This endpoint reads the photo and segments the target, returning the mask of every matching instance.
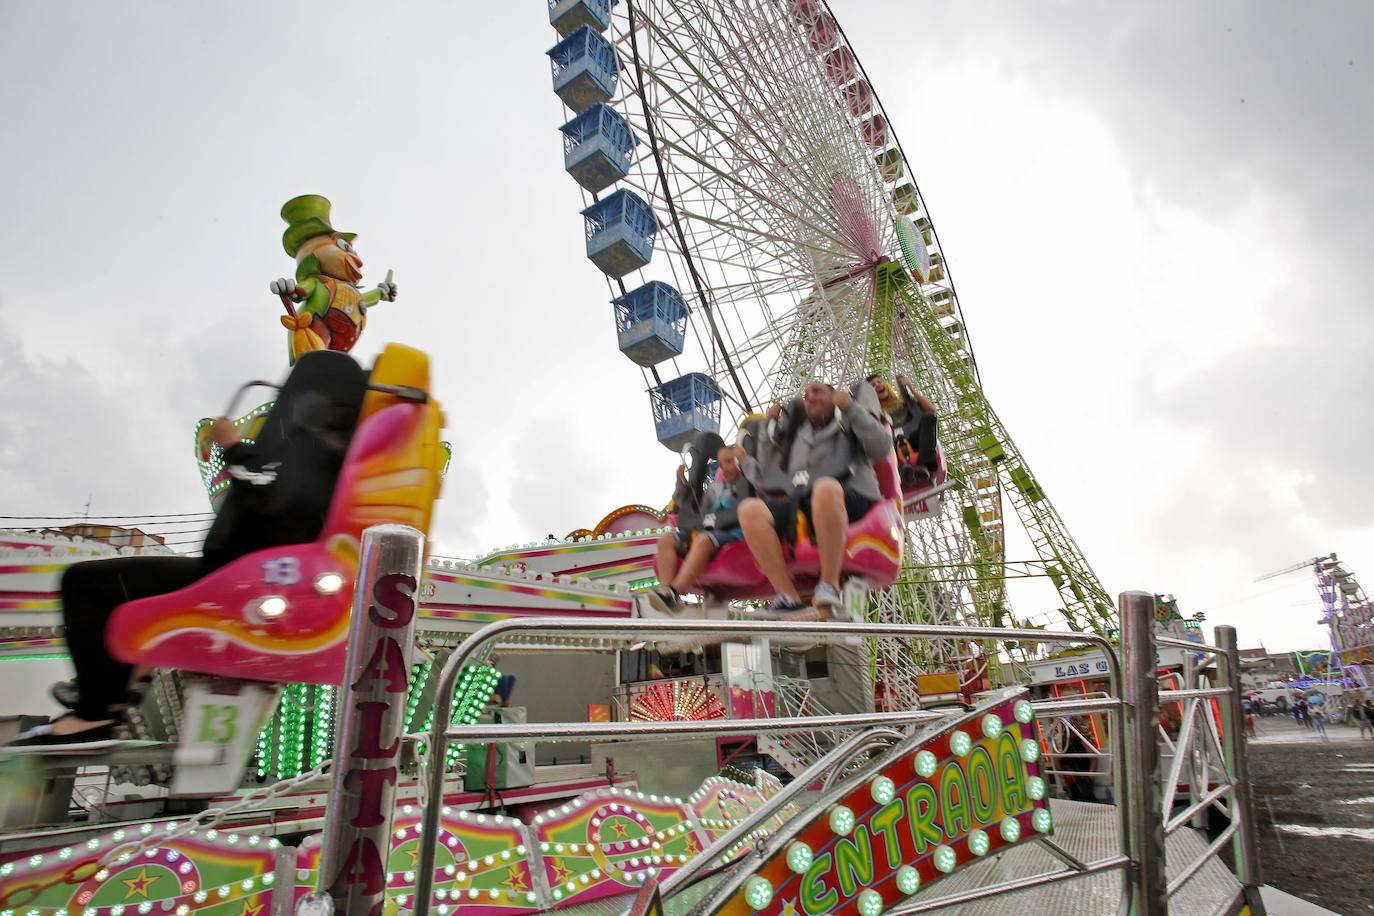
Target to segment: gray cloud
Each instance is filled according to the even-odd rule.
[[[1371,488],[1363,481],[1363,457],[1374,444],[1364,417],[1374,376],[1364,355],[1374,322],[1365,306],[1364,266],[1374,230],[1367,162],[1374,161],[1374,95],[1369,90],[1374,51],[1374,9],[1363,3],[1173,3],[1155,4],[926,4],[904,23],[917,42],[890,42],[890,8],[854,3],[843,20],[904,138],[946,246],[991,398],[1109,589],[1144,587],[1177,592],[1196,609],[1227,608],[1219,617],[1242,624],[1244,637],[1296,644],[1324,638],[1249,581],[1259,573],[1335,548],[1369,564]]]
[[[375,310],[360,358],[395,339],[428,348],[458,456],[436,519],[439,547],[462,554],[592,523],[620,503],[666,499],[674,459],[652,440],[642,375],[614,350],[606,285],[581,255],[580,196],[558,162],[561,108],[550,92],[544,51],[553,41],[541,4],[333,4],[326,20],[310,7],[252,2],[225,9],[146,2],[82,7],[11,3],[0,10],[0,117],[20,130],[0,148],[0,379],[5,385],[0,484],[10,514],[78,510],[90,491],[103,511],[194,511],[204,506],[189,452],[190,424],[218,408],[239,380],[282,373],[284,340],[266,282],[292,269],[279,246],[281,201],[308,190],[331,196],[339,225],[358,231],[368,282],[395,267],[402,301]],[[906,4],[854,0],[834,5],[902,135],[946,246],[991,399],[1109,589],[1141,586],[1179,592],[1186,606],[1229,608],[1256,573],[1335,548],[1374,575],[1369,486],[1362,481],[1370,375],[1363,271],[1374,230],[1367,162],[1374,161],[1374,28],[1368,4],[1254,2]],[[1273,607],[1245,622],[1297,644],[1317,637]]]

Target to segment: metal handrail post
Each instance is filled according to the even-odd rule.
[[[1128,794],[1126,801],[1131,812],[1128,849],[1132,862],[1133,881],[1130,910],[1132,916],[1167,916],[1168,904],[1157,730],[1159,719],[1158,681],[1156,676],[1157,650],[1155,643],[1155,597],[1148,592],[1128,591],[1119,596],[1125,676],[1125,698],[1128,708],[1128,733],[1126,737]]]
[[[1198,742],[1196,733],[1202,730],[1195,722],[1193,728],[1195,734],[1181,736],[1188,742],[1187,749],[1188,757],[1186,763],[1189,782],[1189,807],[1195,807],[1202,794],[1206,792],[1206,786],[1199,788],[1198,784],[1201,777],[1201,747]],[[1194,654],[1185,650],[1183,654],[1183,690],[1194,690],[1197,686],[1197,676]],[[1199,829],[1206,829],[1207,813],[1204,808],[1199,808],[1192,818],[1192,826]],[[1171,812],[1162,812],[1163,816],[1168,817]],[[1193,700],[1194,703],[1202,703],[1202,700]]]
[[[1232,825],[1238,827],[1233,838],[1236,874],[1242,885],[1247,902],[1255,916],[1264,916],[1265,911],[1259,888],[1263,883],[1247,758],[1240,678],[1240,661],[1236,628],[1219,624],[1215,629],[1216,643],[1222,651],[1218,656],[1218,680],[1231,691],[1220,701],[1227,772],[1232,785],[1230,807]]]
[[[424,553],[424,535],[416,529],[400,525],[378,525],[363,532],[359,578],[355,586],[350,634],[341,689],[341,717],[336,744],[319,873],[319,892],[330,895],[336,912],[347,914],[380,912],[385,898],[395,791],[399,778],[401,736],[418,607],[418,593]]]

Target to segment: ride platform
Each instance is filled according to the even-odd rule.
[[[942,879],[939,884],[914,894],[900,912],[926,912],[947,916],[1001,916],[1006,913],[1051,914],[1058,916],[1099,916],[1117,911],[1122,899],[1123,883],[1119,870],[1093,871],[1052,884],[972,900],[968,897],[1066,868],[1066,861],[1045,840],[1012,847]],[[1208,854],[1208,839],[1201,833],[1187,827],[1174,833],[1167,841],[1168,878],[1172,882],[1201,857],[1207,860],[1169,899],[1170,916],[1227,916],[1241,912],[1244,902],[1241,884],[1219,858]],[[1054,844],[1082,864],[1111,859],[1120,846],[1114,806],[1055,799],[1050,804],[1055,824]],[[662,900],[664,916],[686,916],[701,906],[726,876],[716,873]],[[633,911],[634,894],[625,894],[559,910],[568,916],[616,916]]]
[[[911,903],[921,905],[1018,881],[1066,867],[1066,863],[1047,843],[1052,842],[1082,864],[1110,859],[1121,846],[1114,806],[1058,799],[1050,801],[1056,830],[1054,840],[1016,846],[945,878],[939,885],[917,893]],[[1119,870],[1092,872],[1051,885],[1010,892],[993,898],[951,904],[930,911],[945,916],[997,916],[1010,912],[1064,916],[1086,916],[1114,912],[1123,892]],[[1168,903],[1172,916],[1222,916],[1238,912],[1242,903],[1242,885],[1220,859],[1208,853],[1209,840],[1202,832],[1184,827],[1166,839],[1167,877],[1172,882],[1203,856],[1208,860],[1179,887]]]

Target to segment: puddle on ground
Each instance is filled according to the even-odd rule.
[[[1315,837],[1346,837],[1374,841],[1374,828],[1342,827],[1317,827],[1299,824],[1274,824],[1275,829],[1302,836]]]
[[[1340,803],[1344,805],[1374,805],[1374,797],[1341,800]]]

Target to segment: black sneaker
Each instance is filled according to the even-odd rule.
[[[680,597],[676,591],[669,587],[651,589],[647,596],[650,605],[657,611],[665,615],[677,615],[681,610],[683,604]]]
[[[834,618],[830,608],[821,608],[782,596],[778,596],[755,615],[755,619],[802,623],[813,622],[828,622]],[[778,645],[794,645],[794,642],[776,636],[770,638]],[[809,636],[803,644],[807,646],[813,644]]]
[[[932,481],[932,473],[928,468],[920,466],[903,466],[900,471],[901,482],[904,488],[909,488],[927,485]]]
[[[77,753],[104,750],[117,746],[120,742],[114,735],[116,723],[112,722],[73,733],[58,735],[53,733],[53,721],[26,730],[2,748],[6,751],[41,754],[71,752]]]
[[[66,680],[52,684],[49,691],[53,700],[66,709],[75,710],[79,700],[79,692],[76,679]]]
[[[769,614],[784,614],[793,613],[805,609],[809,606],[798,600],[782,595],[778,595],[769,603],[765,609]]]
[[[75,710],[79,701],[79,691],[76,679],[58,682],[50,687],[49,693],[53,700],[63,707],[69,710]],[[152,677],[144,677],[135,682],[126,691],[126,706],[133,707],[140,705],[144,696],[152,683]]]

